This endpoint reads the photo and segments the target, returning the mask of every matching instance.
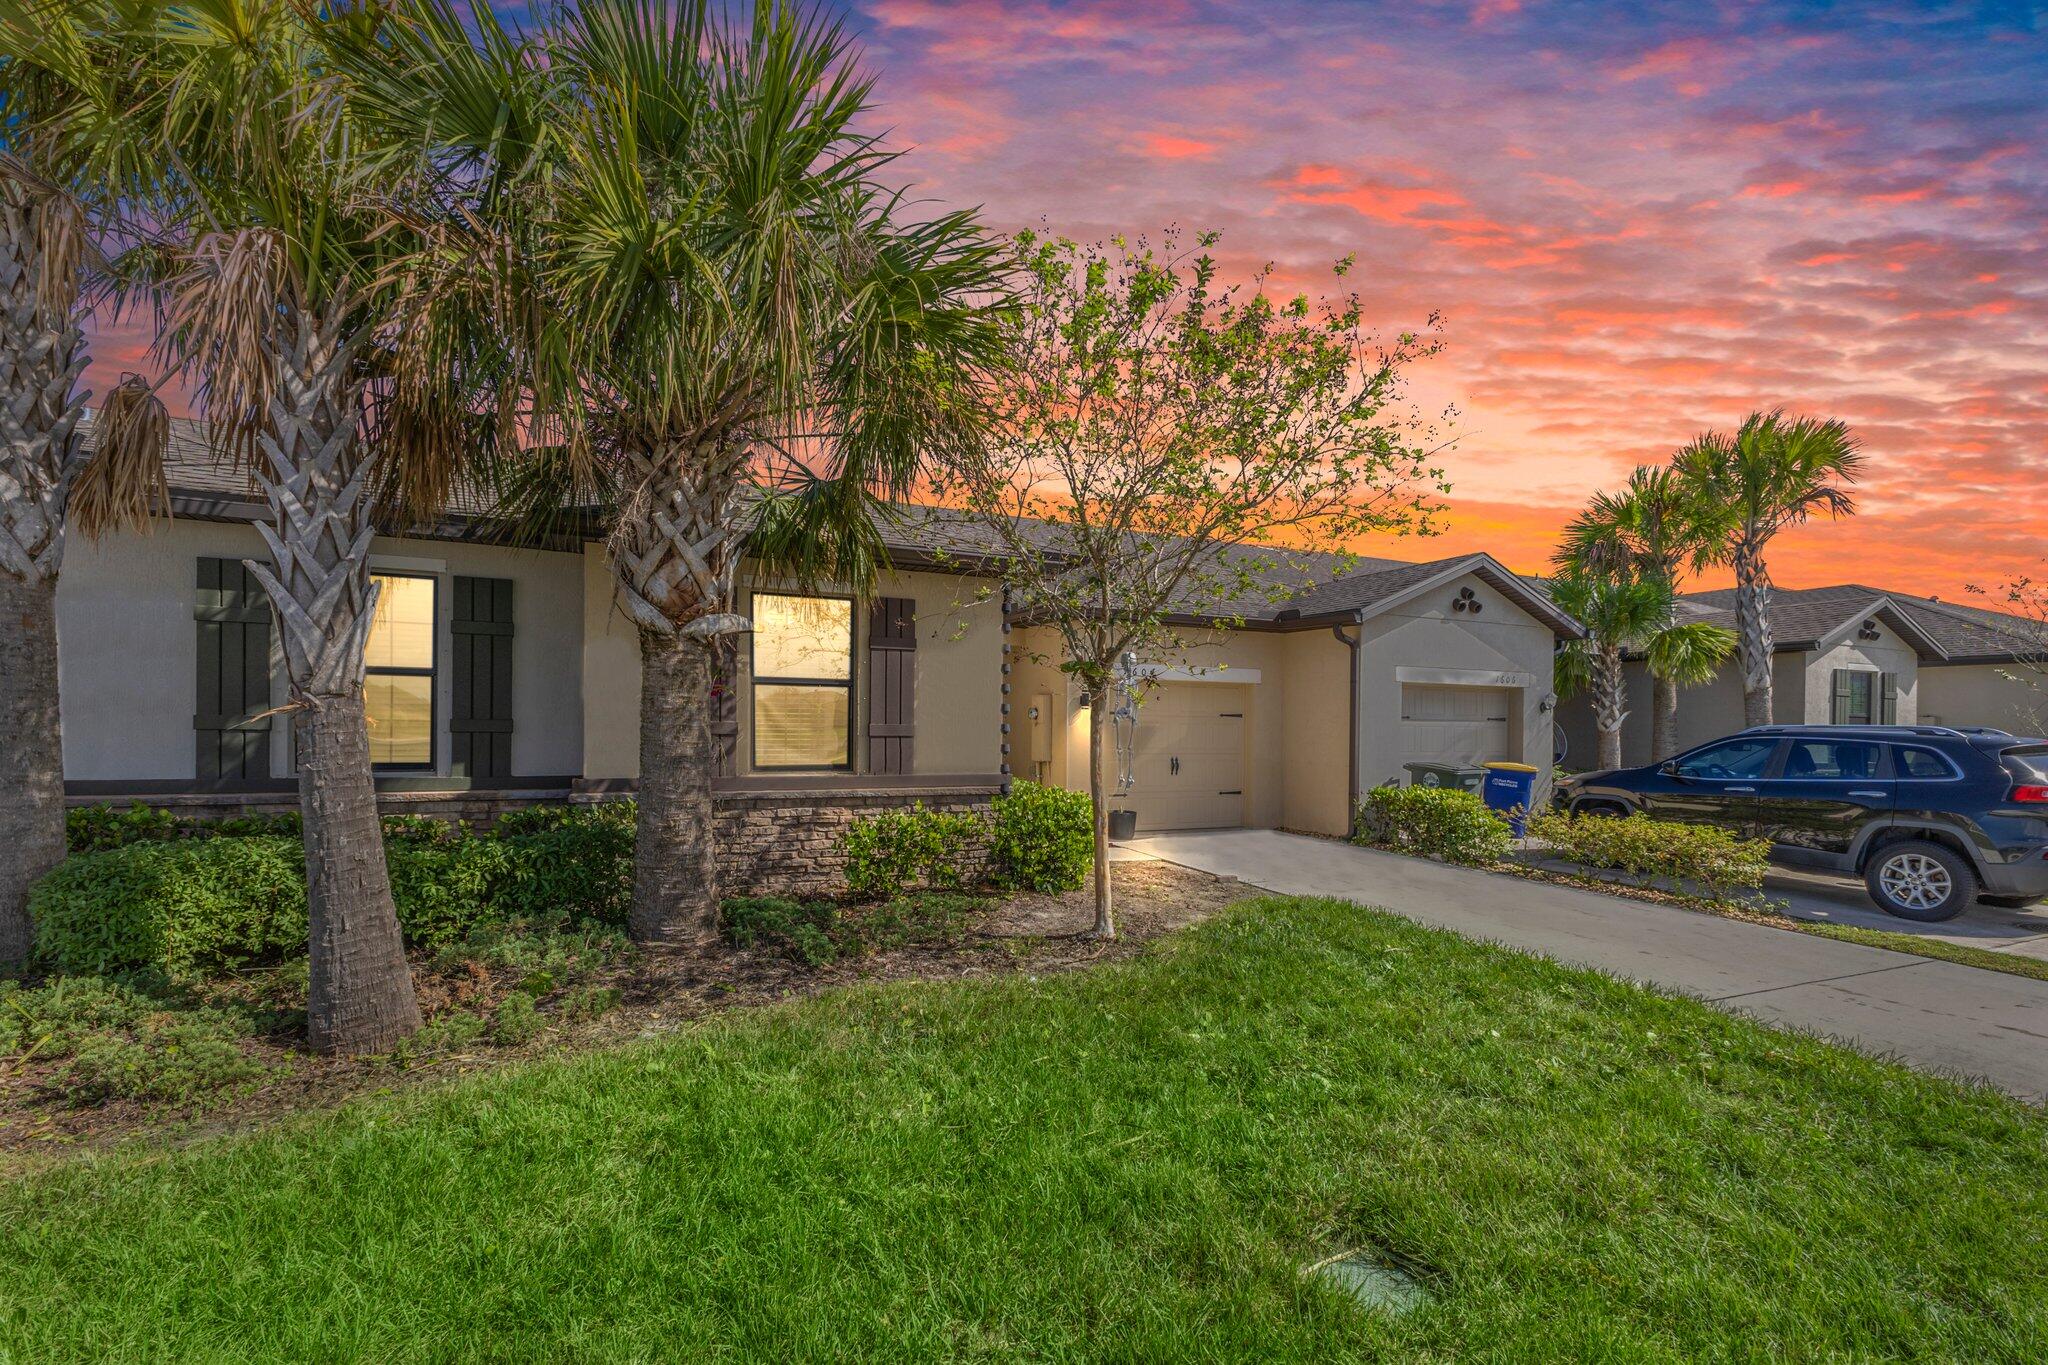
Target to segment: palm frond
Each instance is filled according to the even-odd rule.
[[[169,439],[169,417],[165,407],[141,376],[124,375],[93,420],[93,452],[74,477],[68,495],[67,511],[70,523],[87,538],[98,538],[123,528],[147,533],[154,515],[170,516],[170,503],[163,458]]]
[[[1667,626],[1655,632],[1647,642],[1647,662],[1652,672],[1683,687],[1703,684],[1712,680],[1737,647],[1738,637],[1734,631],[1706,622],[1691,622]]]
[[[286,252],[278,231],[267,227],[248,226],[203,234],[181,256],[169,289],[165,328],[158,338],[159,351],[195,376],[216,447],[245,465],[254,463],[256,439],[268,420],[268,402],[276,381],[276,339],[280,309],[288,286]]]

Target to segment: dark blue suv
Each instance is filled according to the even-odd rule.
[[[1624,815],[1639,812],[1659,819],[1717,824],[1769,842],[1778,861],[1862,875],[1874,901],[1890,914],[1922,922],[1950,919],[1976,898],[1997,906],[2021,906],[2048,895],[2048,743],[1993,730],[1926,726],[1759,726],[1697,747],[1660,764],[1579,775],[1559,782],[1555,804],[1577,813]]]

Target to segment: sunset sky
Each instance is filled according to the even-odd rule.
[[[1442,312],[1448,350],[1418,377],[1423,402],[1456,405],[1451,507],[1443,537],[1372,548],[1420,559],[1485,548],[1519,569],[1541,568],[1557,529],[1589,491],[1758,406],[1844,417],[1866,442],[1870,467],[1855,520],[1789,532],[1771,558],[1781,585],[1858,581],[1947,596],[2042,566],[2048,543],[2048,33],[2030,5],[1580,4],[1517,0],[1030,3],[977,0],[853,0],[849,8],[907,177],[944,204],[978,204],[997,228],[1044,225],[1076,237],[1179,225],[1222,230],[1221,257],[1240,276],[1271,260],[1284,280],[1312,280],[1350,252],[1374,317],[1393,330]],[[102,392],[134,342],[110,335],[92,380]]]

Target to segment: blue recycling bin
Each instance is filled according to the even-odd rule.
[[[1508,821],[1516,838],[1525,836],[1527,815],[1532,808],[1535,782],[1540,770],[1530,765],[1501,761],[1484,763],[1485,774],[1481,789],[1483,800],[1489,808],[1501,813]]]

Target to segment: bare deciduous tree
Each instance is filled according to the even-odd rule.
[[[1250,603],[1276,601],[1299,589],[1314,569],[1308,550],[1343,546],[1363,533],[1425,531],[1443,476],[1429,465],[1428,430],[1401,402],[1404,370],[1437,349],[1435,341],[1407,333],[1382,346],[1369,335],[1355,293],[1321,305],[1269,296],[1263,283],[1221,288],[1208,234],[1184,250],[1181,234],[1169,230],[1157,245],[1117,238],[1096,247],[1026,232],[1015,240],[1020,303],[986,441],[950,453],[935,480],[941,499],[966,511],[985,533],[1015,613],[1057,635],[1061,668],[1077,679],[1097,718],[1107,715],[1123,656],[1136,653],[1151,662],[1181,654],[1193,628],[1229,629]],[[1095,831],[1095,935],[1115,935],[1109,879],[1105,723],[1091,725],[1090,779]]]

